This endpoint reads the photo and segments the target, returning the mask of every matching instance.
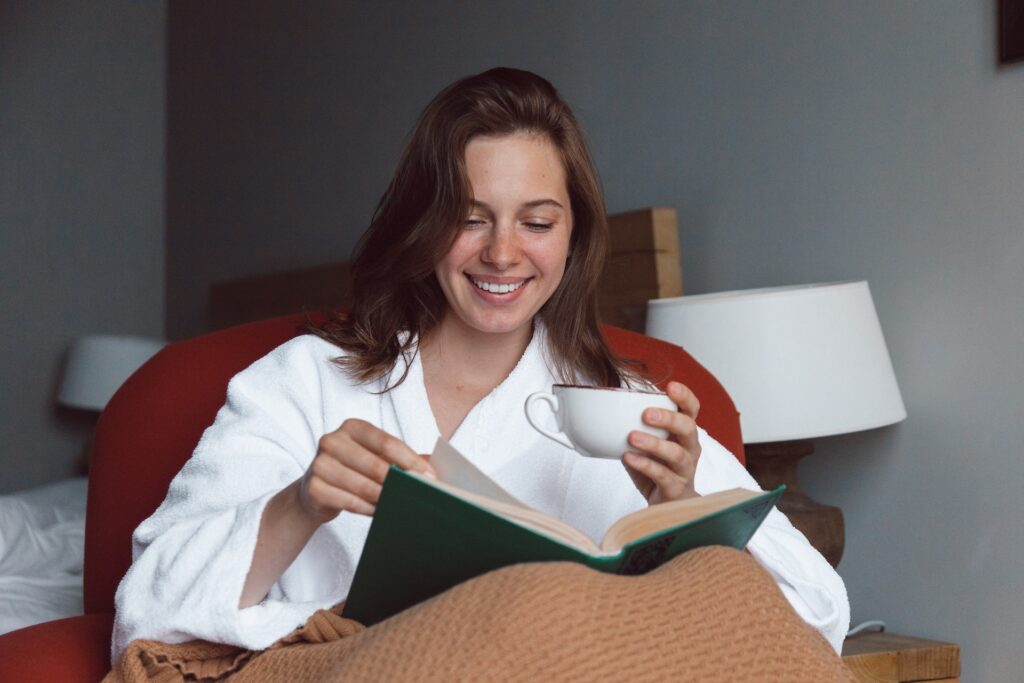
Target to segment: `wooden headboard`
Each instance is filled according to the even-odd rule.
[[[603,322],[640,332],[644,330],[647,300],[654,298],[681,296],[683,292],[677,213],[674,208],[656,207],[609,215],[610,239],[609,257],[600,285],[600,309]],[[350,301],[352,281],[347,260],[318,266],[217,282],[210,286],[208,300],[208,327],[210,331],[271,317],[304,311],[318,311],[347,306]]]

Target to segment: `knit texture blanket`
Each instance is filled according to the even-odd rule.
[[[472,579],[370,628],[342,616],[342,605],[315,613],[303,626],[262,652],[200,641],[174,645],[142,640],[133,641],[104,683],[159,683],[226,680],[248,683],[268,681],[595,681],[809,682],[854,681],[828,641],[798,616],[767,573],[748,554],[721,546],[691,550],[646,575],[627,577],[603,574],[573,563],[533,563],[510,566]]]

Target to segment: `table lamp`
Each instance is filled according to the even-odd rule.
[[[720,380],[739,410],[748,468],[760,485],[768,490],[784,483],[788,488],[778,507],[834,567],[840,562],[844,541],[843,517],[840,508],[817,503],[802,490],[797,479],[797,461],[813,452],[811,439],[893,425],[907,417],[867,281],[825,283],[736,291],[649,300],[645,333],[683,347]]]
[[[101,411],[116,391],[133,372],[165,345],[165,341],[130,336],[93,335],[78,338],[71,347],[58,395],[58,401],[63,405],[93,411]]]

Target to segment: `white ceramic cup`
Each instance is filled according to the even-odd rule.
[[[554,385],[551,392],[535,392],[526,399],[524,407],[528,422],[541,434],[584,455],[600,458],[619,459],[628,451],[637,450],[628,443],[628,434],[634,430],[644,431],[665,440],[669,436],[666,430],[654,428],[643,423],[642,414],[646,408],[655,407],[677,412],[677,405],[664,393],[614,388],[563,385]],[[533,414],[537,403],[546,403],[555,416],[558,431],[547,430]]]

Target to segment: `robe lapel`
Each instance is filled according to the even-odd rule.
[[[525,421],[524,400],[534,391],[551,389],[552,377],[546,357],[546,335],[539,321],[535,324],[534,335],[519,361],[507,378],[473,408],[453,438],[453,445],[461,451],[466,450],[466,454],[484,473],[493,474],[536,447],[541,436]]]
[[[553,381],[546,350],[546,333],[538,321],[531,341],[520,360],[507,378],[471,409],[452,437],[452,445],[485,473],[493,474],[522,454],[540,445],[541,436],[526,422],[523,404],[528,395],[537,390],[549,390]],[[428,401],[420,356],[417,352],[408,362],[408,374],[403,382],[383,396],[383,423],[390,432],[389,424],[394,424],[400,437],[416,452],[430,454],[440,433]],[[400,358],[393,371],[391,381],[401,377],[407,364]]]
[[[424,384],[422,366],[418,351],[410,354],[411,358],[399,357],[389,379],[389,384],[400,378],[408,366],[408,374],[400,384],[383,395],[385,413],[391,412],[391,416],[397,426],[398,436],[417,453],[428,454],[432,452],[440,433],[430,407]]]

